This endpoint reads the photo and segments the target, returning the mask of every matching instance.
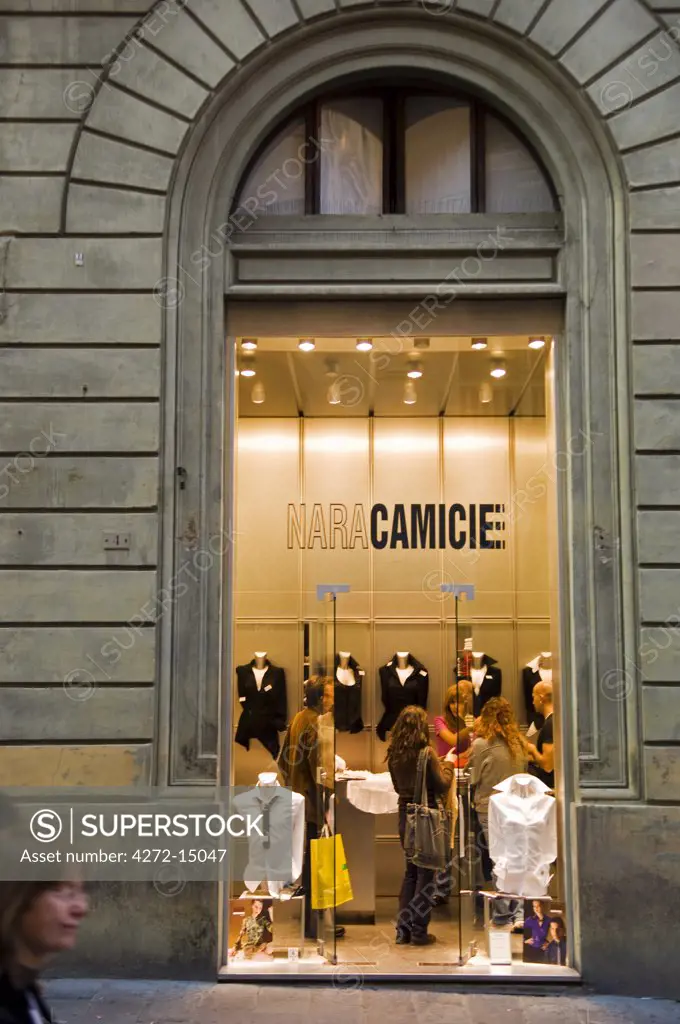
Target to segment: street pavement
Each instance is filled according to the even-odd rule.
[[[367,985],[349,991],[337,986],[296,984],[278,985],[83,980],[61,979],[47,982],[46,992],[58,1024],[304,1024],[424,1024],[680,1024],[680,1003],[660,1000],[612,997],[589,994],[582,989],[550,990],[522,989],[518,990],[422,984],[406,986]]]

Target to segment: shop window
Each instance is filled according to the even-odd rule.
[[[378,214],[382,212],[383,176],[382,104],[381,100],[358,97],[322,105],[320,122],[321,134],[320,212],[326,214]]]
[[[471,208],[470,114],[469,104],[434,96],[414,96],[407,98],[405,116],[405,189],[407,214],[468,213]]]
[[[542,170],[526,146],[519,137],[495,117],[488,115],[485,119],[485,169],[486,211],[493,213],[522,213],[551,211],[554,207],[551,191]]]

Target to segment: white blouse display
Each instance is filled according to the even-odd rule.
[[[493,862],[497,891],[529,898],[545,897],[550,879],[550,867],[557,858],[556,802],[543,782],[533,776],[521,773],[508,778],[494,787],[496,792],[490,797],[488,823],[489,852]]]
[[[277,783],[272,786],[255,787],[235,797],[233,804],[239,813],[256,818],[266,812],[269,820],[268,834],[263,838],[253,830],[249,837],[249,861],[245,871],[244,883],[249,891],[254,892],[264,880],[271,896],[277,897],[287,883],[297,880],[302,873],[305,830],[305,799],[300,794],[285,790]],[[285,880],[281,877],[287,848],[291,856],[289,877]]]

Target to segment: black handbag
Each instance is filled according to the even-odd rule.
[[[406,857],[419,867],[437,870],[445,869],[450,860],[453,817],[441,797],[436,796],[436,806],[431,808],[428,803],[427,784],[427,760],[431,753],[427,746],[419,752],[413,801],[407,804],[404,841],[404,849]]]

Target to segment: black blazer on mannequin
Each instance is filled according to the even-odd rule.
[[[362,712],[362,682],[364,674],[357,662],[351,655],[348,661],[348,668],[353,673],[354,685],[347,685],[340,682],[337,678],[337,670],[340,664],[340,656],[336,654],[334,680],[334,714],[335,728],[342,732],[357,733],[363,730],[364,724],[361,716]]]
[[[429,686],[429,677],[427,669],[409,653],[408,663],[414,670],[403,685],[397,673],[398,660],[396,653],[392,660],[379,669],[382,702],[385,710],[376,728],[376,733],[381,740],[385,741],[387,732],[392,729],[401,711],[409,705],[417,705],[426,710]]]
[[[287,699],[285,674],[284,669],[273,664],[267,659],[265,663],[266,669],[259,691],[254,673],[255,659],[246,665],[238,666],[236,670],[239,702],[243,711],[238,723],[235,740],[248,750],[251,739],[257,739],[271,754],[275,760],[278,756],[280,747],[278,734],[287,728]]]
[[[502,686],[502,673],[500,669],[496,667],[495,659],[486,654],[482,658],[483,663],[486,668],[486,673],[481,685],[479,693],[473,692],[473,713],[475,717],[479,716],[484,705],[493,697],[501,696]],[[472,681],[472,675],[470,675],[470,681]]]
[[[531,666],[526,666],[522,673],[523,689],[526,711],[528,725],[534,724],[536,729],[540,730],[545,720],[543,716],[535,711],[533,703],[533,691],[536,685],[542,680],[539,671],[534,671]]]

